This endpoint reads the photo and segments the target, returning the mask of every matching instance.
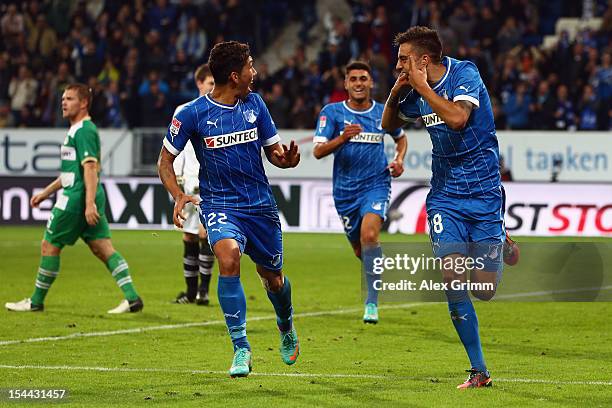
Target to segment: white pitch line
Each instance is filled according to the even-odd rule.
[[[512,378],[497,378],[493,377],[494,382],[520,383],[537,383],[557,385],[593,385],[595,386],[599,385],[608,386],[612,386],[612,381],[572,381],[574,380],[566,381],[549,380],[541,379],[534,379]]]
[[[126,372],[141,373],[145,372],[181,374],[198,374],[219,375],[228,376],[228,371],[201,370],[197,369],[192,370],[186,369],[171,369],[149,368],[106,367],[61,366],[17,365],[19,366],[7,365],[0,365],[0,369],[13,369],[22,370],[26,369],[43,370],[68,371],[85,371],[108,372]],[[289,377],[314,377],[319,378],[328,377],[332,378],[383,379],[393,378],[384,375],[364,374],[333,374],[299,373],[301,372],[289,373],[274,373],[252,372],[248,375],[254,376]]]
[[[62,336],[42,337],[0,341],[0,346],[4,346],[16,344],[66,340],[78,338],[99,337],[126,334],[141,333],[150,331],[169,330],[193,327],[200,327],[214,325],[226,325],[225,320],[212,320],[214,321],[198,322],[142,327],[109,331],[78,333]],[[363,308],[351,308],[349,309],[342,309],[300,313],[295,313],[294,318],[299,318],[335,315],[361,312]],[[409,304],[387,305],[381,305],[378,309],[392,309],[409,308],[424,305],[424,303],[407,303]],[[249,317],[247,322],[267,320],[276,320],[276,315],[261,316]]]
[[[587,287],[568,289],[564,289],[545,291],[528,292],[524,293],[504,294],[498,295],[493,299],[511,299],[525,297],[545,296],[549,295],[575,293],[596,291],[605,290],[612,290],[612,285],[606,285],[608,286],[594,287]]]
[[[228,371],[199,370],[179,369],[143,368],[111,367],[65,366],[15,365],[0,365],[0,369],[17,370],[25,370],[29,369],[38,370],[65,371],[84,371],[107,372],[148,373],[192,374],[219,375],[228,376]],[[403,376],[367,374],[312,373],[299,373],[301,372],[289,373],[253,372],[249,376],[316,378],[342,378],[365,379],[401,380],[424,381],[428,379],[423,378]],[[523,383],[538,383],[556,385],[576,385],[599,386],[612,386],[612,381],[572,381],[516,378],[493,378],[494,382]]]
[[[150,331],[169,330],[193,327],[199,327],[225,324],[225,320],[212,320],[214,321],[184,323],[180,324],[140,327],[136,328],[97,332],[75,333],[68,335],[62,336],[42,337],[0,341],[0,347],[9,345],[41,342],[66,340],[78,338],[99,337],[126,334],[142,333]],[[499,295],[494,299],[506,299],[550,295],[554,293],[570,293],[601,290],[608,290],[612,289],[612,285],[600,287],[588,287],[555,291],[541,291]],[[362,308],[351,308],[349,309],[342,309],[313,312],[297,313],[293,317],[312,317],[343,314],[361,312]],[[426,303],[413,303],[390,305],[380,305],[378,309],[397,309],[436,304],[447,304],[444,302],[428,302]],[[276,315],[268,315],[264,316],[257,316],[248,318],[248,321],[254,321],[271,320],[276,319]]]

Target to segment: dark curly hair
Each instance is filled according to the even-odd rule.
[[[213,77],[216,84],[221,85],[228,84],[230,76],[232,72],[240,73],[242,69],[247,62],[250,55],[250,49],[249,45],[235,41],[228,41],[216,44],[212,49],[209,57],[208,64]]]
[[[396,35],[394,43],[397,47],[404,43],[410,43],[421,55],[428,54],[434,64],[438,64],[441,62],[442,52],[442,44],[437,32],[437,31],[424,26],[414,26],[403,32]]]

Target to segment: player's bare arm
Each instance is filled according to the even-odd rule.
[[[401,72],[396,80],[396,81],[390,92],[390,94],[385,104],[382,116],[381,127],[388,132],[403,126],[406,122],[398,117],[400,96],[401,96],[403,91],[410,86],[407,76],[404,72]]]
[[[85,162],[83,164],[85,191],[85,214],[86,222],[90,225],[96,225],[100,218],[95,201],[98,182],[98,161],[92,158],[92,159]]]
[[[329,142],[316,143],[313,150],[313,154],[316,159],[320,159],[332,153],[333,152],[353,137],[359,134],[362,130],[361,125],[357,124],[351,124],[345,126],[344,130],[339,136],[328,141]]]
[[[52,194],[61,189],[61,181],[59,177],[55,179],[55,180],[45,187],[45,189],[41,192],[32,196],[30,203],[31,207],[36,208],[40,205],[40,203],[49,198]]]
[[[164,147],[162,147],[158,160],[158,174],[164,186],[174,199],[175,203],[173,214],[173,223],[181,229],[186,218],[185,214],[181,211],[189,201],[195,205],[199,205],[197,198],[190,195],[185,194],[179,186],[176,177],[173,166],[173,163],[176,157]]]
[[[450,101],[438,95],[432,90],[427,81],[427,73],[425,67],[417,67],[412,55],[409,58],[409,69],[408,80],[413,87],[429,104],[434,112],[453,130],[460,130],[464,128],[468,121],[473,107],[472,103],[465,101],[458,101],[456,102]]]
[[[388,167],[393,178],[400,177],[404,170],[403,164],[405,155],[407,150],[407,137],[403,134],[400,138],[394,139],[396,146],[396,150],[394,158],[391,162]]]
[[[281,168],[292,168],[298,166],[300,159],[300,155],[297,144],[292,140],[288,147],[279,143],[264,147],[264,151],[269,162],[275,166]]]

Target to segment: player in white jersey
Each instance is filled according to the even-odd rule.
[[[186,286],[186,291],[179,293],[174,302],[181,304],[195,303],[199,305],[209,305],[209,289],[214,261],[214,255],[208,242],[206,229],[202,226],[196,206],[191,204],[184,209],[187,217],[183,225],[183,242],[184,246],[183,263],[183,269]],[[176,158],[173,164],[178,183],[186,194],[199,197],[199,174],[200,166],[191,142],[187,142],[184,150]],[[210,92],[214,87],[214,80],[208,65],[204,64],[198,67],[193,75],[200,97]],[[186,104],[177,107],[173,116],[177,114]],[[198,274],[200,278],[200,284],[198,288]]]

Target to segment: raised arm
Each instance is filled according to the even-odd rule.
[[[427,74],[424,67],[418,69],[411,55],[409,62],[409,79],[410,83],[414,88],[428,103],[436,114],[445,122],[447,126],[454,130],[460,130],[464,128],[468,121],[474,105],[470,101],[464,100],[450,101],[436,94],[431,88],[427,82]]]
[[[292,168],[298,166],[300,159],[300,154],[296,143],[292,140],[289,147],[288,147],[277,142],[271,145],[264,147],[265,154],[269,162],[275,166],[281,168]]]
[[[399,74],[399,75],[395,83],[390,92],[390,94],[385,104],[382,117],[381,125],[385,131],[389,132],[395,129],[402,127],[406,122],[399,117],[399,101],[402,90],[410,85],[404,72]]]
[[[346,126],[343,131],[339,136],[325,142],[319,142],[315,143],[313,150],[313,154],[316,159],[320,159],[332,153],[351,138],[359,133],[363,130],[359,124],[352,124]]]

